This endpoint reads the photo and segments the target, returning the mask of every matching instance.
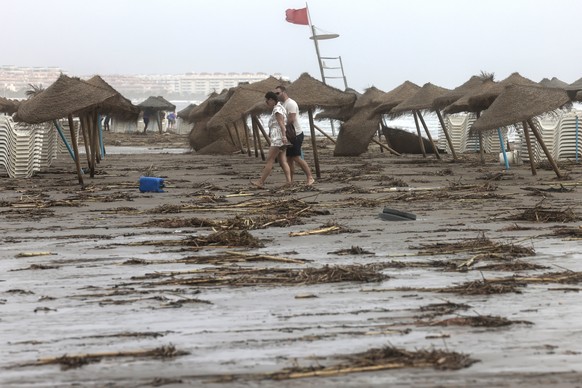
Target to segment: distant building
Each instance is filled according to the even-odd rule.
[[[185,97],[192,99],[203,99],[212,92],[219,92],[226,88],[236,87],[239,83],[253,83],[267,78],[271,75],[262,72],[254,73],[226,73],[210,72],[192,73],[176,75],[101,75],[103,79],[125,96],[129,98],[139,98],[154,95],[160,95],[172,98]],[[70,74],[59,67],[21,67],[10,65],[1,65],[0,70],[0,96],[7,97],[23,97],[26,90],[30,89],[29,84],[40,85],[46,88],[56,80],[61,73],[71,76],[78,76],[80,75]],[[80,76],[83,80],[89,78],[93,75]],[[281,78],[281,74],[273,74],[276,78]]]

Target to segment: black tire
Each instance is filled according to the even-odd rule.
[[[392,216],[396,218],[401,218],[411,220],[416,220],[416,215],[414,214],[386,207],[384,207],[383,212],[383,214],[389,215],[382,218],[387,219],[391,216]]]

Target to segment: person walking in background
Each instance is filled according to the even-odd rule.
[[[145,134],[150,120],[151,112],[147,110],[144,110],[143,115],[144,129],[143,133]]]
[[[104,126],[103,130],[106,131],[110,131],[110,122],[111,118],[110,114],[107,114],[104,119]]]
[[[315,182],[310,168],[306,161],[302,157],[302,144],[304,139],[304,135],[299,120],[299,109],[297,103],[287,95],[285,87],[281,85],[276,87],[275,93],[285,109],[287,113],[287,121],[294,124],[296,135],[295,139],[291,141],[292,146],[287,148],[286,153],[292,181],[294,177],[294,165],[297,163],[306,175],[306,185],[313,185]]]
[[[174,129],[175,127],[176,117],[176,113],[172,111],[167,116],[168,122],[167,129]]]
[[[261,173],[261,177],[258,181],[250,179],[250,183],[259,188],[263,188],[266,180],[270,174],[276,159],[278,158],[279,163],[285,175],[286,185],[291,185],[291,175],[285,152],[286,148],[291,144],[287,140],[285,133],[286,117],[286,113],[285,109],[279,101],[277,95],[272,91],[266,93],[265,97],[267,105],[272,109],[272,113],[269,119],[268,125],[269,129],[270,145],[266,163]]]

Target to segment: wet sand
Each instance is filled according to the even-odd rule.
[[[576,386],[582,377],[582,334],[580,229],[582,168],[574,163],[561,164],[569,179],[558,180],[550,169],[541,169],[533,177],[528,165],[514,166],[505,174],[496,155],[488,155],[484,166],[476,155],[463,155],[457,163],[447,154],[442,161],[420,155],[394,157],[372,145],[368,153],[356,158],[332,157],[333,145],[320,140],[321,177],[313,188],[299,184],[284,190],[282,170],[276,166],[263,191],[249,185],[249,178],[257,178],[264,162],[253,155],[203,156],[188,151],[186,136],[105,134],[108,154],[99,164],[95,178],[85,177],[86,188],[79,188],[71,159],[63,153],[48,170],[28,179],[11,179],[1,170],[0,205],[1,232],[0,259],[0,386],[259,386],[263,387],[318,386]],[[290,369],[303,372],[346,362],[337,358],[387,346],[412,352],[433,349],[467,355],[474,363],[457,369],[442,369],[431,365],[291,379]],[[142,174],[165,178],[164,193],[140,193],[138,181]],[[466,283],[513,287],[511,292],[475,293],[450,289]],[[416,214],[416,221],[388,221],[379,217],[385,207]],[[553,221],[516,219],[536,207],[559,217]],[[493,253],[498,246],[532,249],[533,254],[517,255],[513,249]],[[55,358],[90,354],[85,363]],[[333,269],[312,278],[306,270]],[[307,159],[313,168],[312,150],[306,146]],[[209,241],[230,232],[230,240]],[[513,276],[529,280],[499,282]],[[464,318],[475,319],[475,325],[462,324]],[[325,227],[340,234],[320,234]],[[504,269],[483,266],[506,263]],[[162,348],[156,355],[139,353]]]

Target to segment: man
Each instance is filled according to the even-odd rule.
[[[293,123],[295,128],[296,136],[292,142],[292,146],[286,149],[287,159],[291,174],[291,181],[293,180],[294,174],[294,167],[295,163],[300,166],[306,176],[306,185],[313,185],[315,182],[311,170],[305,160],[301,158],[302,152],[301,148],[303,143],[304,135],[299,120],[299,109],[297,103],[287,95],[285,86],[280,85],[275,88],[275,93],[287,112],[287,123]]]

